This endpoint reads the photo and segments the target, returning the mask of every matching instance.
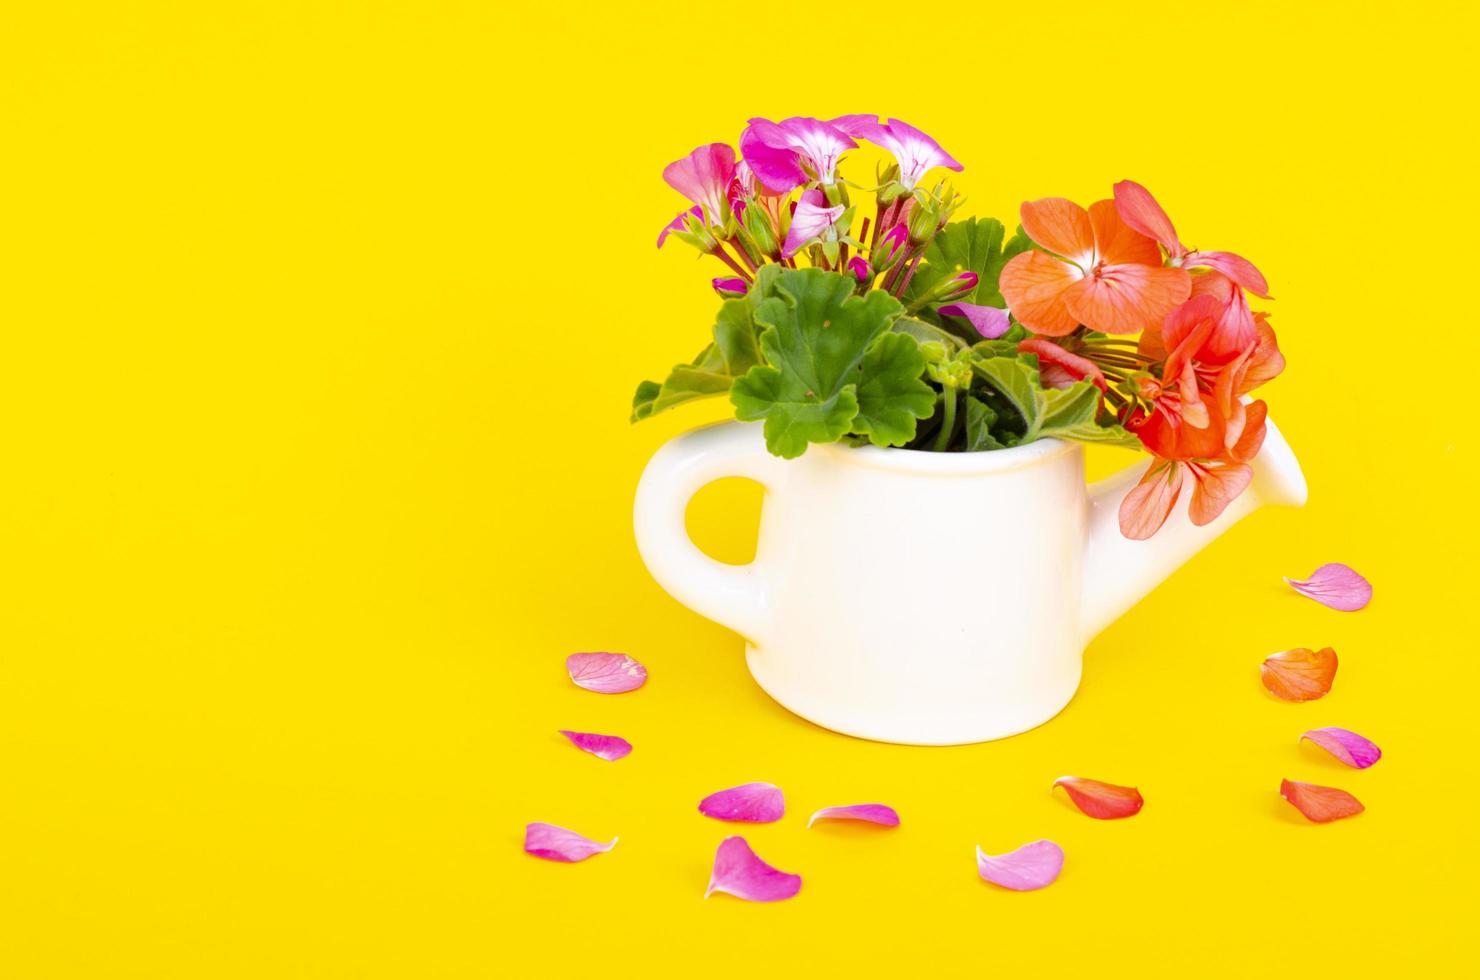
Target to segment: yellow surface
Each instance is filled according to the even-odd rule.
[[[633,14],[529,4],[280,4],[11,9],[4,29],[0,393],[0,975],[8,978],[803,975],[1339,975],[1457,975],[1475,901],[1474,297],[1473,15],[1457,5],[988,5],[851,7],[846,30],[826,5],[759,13],[703,3]],[[1289,372],[1266,393],[1313,487],[1307,510],[1260,513],[1196,560],[1093,644],[1077,700],[1047,727],[1000,743],[938,750],[869,744],[819,730],[776,707],[747,679],[737,638],[677,606],[645,576],[630,538],[629,505],[640,466],[667,437],[719,414],[718,404],[627,426],[632,386],[699,348],[716,305],[705,282],[719,267],[651,242],[680,204],[659,170],[700,142],[736,137],[746,116],[873,110],[913,121],[965,162],[970,212],[1009,217],[1020,199],[1061,194],[1088,203],[1128,175],[1155,189],[1189,243],[1251,255],[1269,276]],[[743,830],[762,856],[807,881],[798,899],[771,907],[701,896],[723,826],[694,812],[706,792],[753,778],[784,786],[790,811],[780,824]],[[1255,667],[1271,650],[1332,644],[1342,667],[1328,699],[1297,707],[1264,696]],[[972,846],[1001,851],[1040,836],[1061,842],[1069,864],[1052,889],[1019,896],[977,880]],[[1289,594],[1279,580],[1338,559],[1369,574],[1378,598],[1364,613],[1341,615]],[[630,651],[652,670],[645,690],[610,699],[568,685],[563,656],[590,648]],[[1135,820],[1096,823],[1047,791],[1065,772],[1140,785],[1149,802]],[[757,496],[732,485],[696,505],[695,533],[722,557],[746,557]],[[523,856],[521,830],[532,819],[622,839],[615,852],[569,867]],[[1359,819],[1309,826],[1276,795],[1282,776],[1342,785],[1369,806]],[[1333,723],[1370,735],[1387,754],[1370,772],[1347,770],[1295,737]],[[871,799],[899,807],[900,830],[803,826],[813,808]],[[626,735],[637,751],[610,765],[562,744],[560,727]]]

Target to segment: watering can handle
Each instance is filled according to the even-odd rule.
[[[785,462],[766,451],[760,424],[724,423],[682,434],[665,444],[649,461],[638,484],[634,508],[634,529],[639,552],[652,577],[674,598],[696,612],[741,634],[753,644],[760,642],[767,616],[763,569],[755,561],[743,566],[728,565],[708,557],[693,543],[686,530],[685,517],[688,501],[703,486],[725,477],[742,477],[754,480],[770,491],[779,486],[785,474]]]

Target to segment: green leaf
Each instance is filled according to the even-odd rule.
[[[640,384],[634,397],[631,421],[637,422],[688,401],[725,394],[737,378],[762,361],[754,315],[755,310],[766,297],[773,294],[778,267],[768,266],[761,270],[748,295],[744,298],[725,300],[713,326],[713,340],[692,362],[675,366],[663,383],[645,381]]]
[[[966,399],[966,451],[971,452],[999,449],[1005,447],[992,434],[991,430],[997,419],[997,414],[983,401],[968,395]]]
[[[852,424],[852,432],[867,435],[875,446],[902,446],[914,437],[918,421],[933,414],[936,396],[934,390],[920,378],[926,363],[915,340],[902,333],[886,333],[877,339],[864,355],[857,384],[858,414]]]
[[[753,366],[731,388],[731,399],[741,420],[765,420],[766,445],[775,454],[789,458],[801,455],[809,442],[835,442],[850,430],[859,409],[857,387],[865,354],[874,341],[888,329],[902,308],[896,299],[879,290],[855,297],[852,277],[814,269],[783,270],[774,278],[774,294],[760,301],[753,317],[764,328],[759,341],[766,363]]]
[[[1035,366],[1020,358],[1010,357],[991,357],[973,361],[973,369],[981,377],[1008,401],[1021,418],[1026,431],[1022,441],[1027,442],[1036,437],[1039,420],[1045,406],[1045,394],[1039,383],[1038,372]]]
[[[963,271],[973,271],[980,277],[976,289],[956,301],[999,307],[1006,307],[998,285],[1001,270],[1012,257],[1031,248],[1032,244],[1020,227],[1011,239],[1005,240],[1005,228],[999,220],[988,218],[972,218],[947,224],[926,249],[923,265],[916,271],[905,297],[906,303],[913,302],[946,278]]]
[[[653,415],[689,401],[723,394],[729,390],[736,377],[728,370],[724,357],[712,343],[691,363],[676,365],[662,384],[645,380],[638,387],[633,400],[631,421],[635,423]]]
[[[921,344],[933,342],[941,344],[947,351],[953,352],[965,346],[961,339],[941,327],[926,321],[906,316],[902,316],[894,322],[891,329],[896,333],[909,335]]]

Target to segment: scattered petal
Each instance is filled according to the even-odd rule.
[[[600,652],[571,654],[567,659],[566,664],[571,680],[578,686],[594,692],[611,694],[628,692],[641,687],[647,679],[647,671],[643,665],[626,654]]]
[[[529,853],[551,861],[579,862],[595,854],[609,851],[616,845],[618,838],[614,837],[609,843],[603,844],[572,831],[549,823],[533,822],[527,825],[524,850]]]
[[[1315,570],[1307,580],[1299,581],[1286,577],[1285,581],[1298,592],[1326,606],[1341,611],[1353,611],[1361,609],[1371,601],[1373,588],[1366,579],[1348,566],[1340,563],[1328,563]]]
[[[784,815],[784,797],[781,788],[769,783],[756,782],[741,785],[713,793],[701,800],[698,809],[703,814],[720,820],[758,823],[773,823]]]
[[[1075,806],[1082,812],[1097,819],[1116,819],[1132,816],[1140,811],[1144,803],[1143,797],[1135,787],[1126,787],[1085,778],[1067,776],[1056,779],[1053,786],[1062,786]]]
[[[977,847],[977,860],[979,875],[985,880],[1012,890],[1029,891],[1044,887],[1056,880],[1063,866],[1064,854],[1059,845],[1047,840],[1039,840],[1024,845],[1007,854],[992,856],[983,852],[980,846]]]
[[[1275,696],[1288,701],[1302,702],[1318,699],[1329,692],[1338,666],[1337,657],[1333,649],[1328,647],[1317,651],[1301,648],[1280,652],[1267,657],[1260,668],[1263,685]]]
[[[1381,758],[1382,753],[1379,747],[1361,735],[1339,727],[1328,727],[1306,731],[1300,738],[1312,741],[1347,765],[1359,769],[1364,769],[1372,765]]]
[[[622,737],[560,730],[561,734],[568,738],[577,748],[608,761],[615,761],[624,757],[632,751],[632,745]]]
[[[1311,822],[1325,823],[1362,813],[1365,808],[1355,797],[1341,789],[1297,781],[1281,780],[1280,795],[1299,810]]]
[[[869,822],[889,827],[899,826],[900,821],[897,812],[887,805],[872,803],[824,808],[815,812],[808,821],[809,829],[818,819],[837,819]]]
[[[756,855],[742,836],[731,836],[722,841],[717,850],[711,878],[705,893],[706,898],[717,891],[749,901],[765,902],[782,900],[795,896],[801,888],[802,880],[799,875],[782,872],[768,865]]]

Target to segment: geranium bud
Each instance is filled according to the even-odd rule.
[[[733,299],[742,298],[747,294],[748,288],[744,280],[737,277],[722,277],[712,279],[712,285],[715,291],[724,299]]]
[[[745,208],[741,215],[746,233],[759,253],[774,260],[780,256],[780,245],[770,217],[762,207]]]
[[[908,231],[904,224],[896,224],[880,238],[870,256],[872,266],[880,273],[892,267],[903,251],[908,239]]]
[[[933,296],[930,302],[939,302],[946,303],[970,295],[977,287],[979,278],[976,272],[966,271],[946,280],[932,290]]]
[[[853,256],[847,263],[847,271],[854,276],[860,284],[868,284],[874,277],[874,273],[868,262],[859,256]]]
[[[910,241],[918,246],[928,243],[936,234],[940,224],[939,213],[933,201],[921,200],[921,195],[917,194],[908,219],[908,232]]]

